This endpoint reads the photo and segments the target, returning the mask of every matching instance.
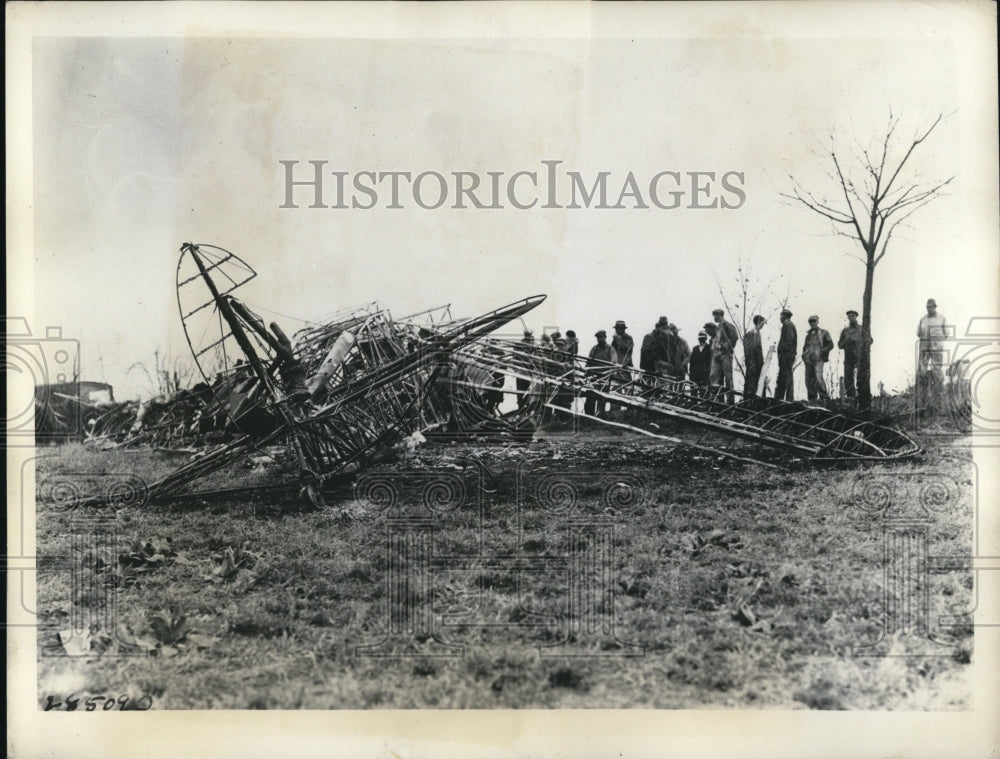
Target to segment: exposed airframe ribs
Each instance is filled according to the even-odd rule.
[[[177,270],[178,306],[192,355],[215,396],[215,407],[229,415],[230,441],[198,457],[152,486],[153,495],[173,492],[259,448],[279,444],[294,460],[303,488],[315,501],[324,482],[335,475],[354,471],[412,433],[461,435],[508,432],[528,437],[553,414],[584,416],[586,399],[603,410],[591,420],[737,459],[775,465],[780,459],[874,461],[909,458],[920,449],[905,433],[877,422],[860,420],[820,407],[766,398],[745,398],[738,392],[671,380],[535,345],[489,337],[492,333],[536,307],[546,296],[532,296],[471,319],[455,319],[448,304],[396,319],[376,302],[346,309],[287,338],[277,324],[268,325],[232,293],[257,275],[241,258],[216,246],[183,244]]]

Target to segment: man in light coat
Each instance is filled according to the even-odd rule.
[[[733,389],[733,357],[735,346],[739,339],[738,332],[735,326],[725,320],[723,309],[718,308],[713,311],[713,319],[716,324],[716,332],[712,342],[712,363],[711,384],[725,387],[728,392]],[[732,402],[732,395],[727,393],[726,398],[727,402]]]
[[[605,330],[600,330],[594,334],[598,342],[590,350],[586,363],[588,374],[592,374],[598,379],[602,370],[606,369],[605,364],[618,364],[618,357],[614,348],[606,342],[607,335]],[[597,416],[604,411],[606,404],[600,396],[588,391],[585,401],[584,413],[591,416]]]
[[[808,319],[810,327],[804,340],[802,358],[805,366],[808,401],[826,400],[830,398],[823,375],[825,365],[834,346],[830,333],[826,330],[819,327],[819,316],[813,315]]]

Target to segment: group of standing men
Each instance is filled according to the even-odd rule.
[[[725,311],[720,308],[713,311],[713,321],[706,323],[698,335],[698,342],[692,349],[680,335],[678,327],[662,315],[649,333],[643,337],[639,354],[639,367],[644,373],[678,381],[688,379],[699,387],[718,386],[730,391],[734,389],[733,364],[736,346],[741,340],[737,328],[725,319]],[[807,393],[809,401],[824,400],[830,397],[824,374],[825,365],[834,346],[830,333],[819,326],[819,317],[812,314],[802,346],[801,358],[805,368]],[[586,367],[615,362],[622,367],[622,381],[630,379],[635,343],[624,321],[618,319],[614,326],[614,335],[609,343],[604,329],[595,333],[596,343],[589,352]],[[794,372],[799,346],[798,332],[789,309],[783,308],[780,315],[781,325],[777,348],[778,374],[775,398],[782,400],[794,400]],[[762,315],[752,317],[752,326],[742,337],[744,353],[744,398],[758,395],[765,362],[761,332],[767,321]],[[856,309],[847,311],[848,325],[842,329],[837,346],[844,351],[845,393],[850,399],[856,395],[855,378],[862,351],[863,333]],[[569,340],[556,333],[550,343],[552,347],[575,356],[578,350],[575,333],[566,332]],[[734,397],[727,392],[726,400],[731,403]],[[534,339],[526,332],[526,341]]]
[[[662,315],[650,333],[644,336],[640,351],[640,369],[648,373],[674,380],[684,380],[686,375],[698,386],[718,385],[731,390],[733,386],[733,358],[735,347],[740,340],[735,326],[725,320],[723,309],[716,309],[713,313],[713,322],[706,323],[705,328],[698,333],[698,343],[692,350],[679,334],[678,328]],[[764,365],[761,357],[757,376]]]
[[[650,333],[644,336],[640,348],[639,369],[651,375],[677,381],[688,379],[699,387],[716,386],[733,391],[733,364],[735,348],[740,339],[737,328],[726,320],[723,309],[714,309],[713,318],[698,334],[698,342],[692,349],[680,335],[678,327],[662,315]],[[820,327],[818,315],[811,315],[800,354],[798,334],[790,309],[784,307],[780,314],[780,333],[777,345],[778,374],[774,397],[779,400],[794,400],[794,368],[800,355],[804,367],[808,401],[829,400],[830,395],[824,375],[825,366],[835,346],[829,331]],[[623,320],[617,320],[614,326],[614,335],[609,343],[605,329],[595,333],[596,344],[590,349],[586,363],[587,368],[617,363],[621,368],[619,378],[623,381],[631,380],[635,342]],[[920,370],[936,377],[941,373],[944,353],[941,342],[949,337],[944,317],[937,313],[935,300],[927,301],[927,315],[921,319],[917,332],[921,340]],[[844,354],[844,393],[848,399],[857,397],[856,378],[865,342],[871,345],[873,341],[858,320],[858,311],[851,309],[846,312],[848,323],[842,330],[836,345]],[[761,332],[767,321],[762,315],[754,315],[753,325],[742,338],[745,367],[744,398],[758,395],[765,360]],[[577,356],[579,343],[573,331],[567,331],[565,339],[558,333],[541,338],[543,343],[572,357]],[[587,413],[597,413],[597,400],[587,398]],[[534,342],[531,330],[525,330],[525,342]],[[524,389],[518,379],[519,398]],[[732,403],[732,395],[727,391],[726,400]]]

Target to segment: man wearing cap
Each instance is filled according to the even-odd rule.
[[[807,392],[809,401],[825,400],[830,399],[823,375],[823,370],[834,345],[829,332],[819,327],[819,316],[811,315],[808,321],[810,327],[804,340],[802,358],[805,367]]]
[[[775,398],[779,400],[793,401],[794,376],[793,378],[794,363],[797,353],[797,330],[791,319],[793,315],[789,309],[785,308],[780,313],[781,329],[777,349],[779,369],[778,373]]]
[[[618,356],[613,347],[606,342],[607,335],[605,330],[600,330],[595,333],[596,345],[591,348],[586,363],[588,373],[595,377],[600,376],[601,370],[606,368],[602,364],[611,363],[618,364]],[[605,403],[601,398],[592,392],[588,392],[586,397],[584,410],[587,415],[596,416],[604,409]]]
[[[633,361],[632,356],[634,348],[634,338],[626,332],[627,326],[623,320],[617,320],[614,326],[615,334],[612,338],[611,345],[615,351],[622,369],[618,376],[620,381],[625,382],[631,379],[631,370],[633,366]]]
[[[668,375],[673,352],[673,336],[669,329],[669,321],[666,316],[661,316],[654,327],[653,331],[645,336],[640,351],[640,370],[660,376]]]
[[[844,390],[847,398],[852,399],[856,398],[856,374],[862,351],[864,341],[863,336],[863,328],[857,319],[858,312],[852,309],[845,312],[848,319],[848,325],[842,329],[838,342],[838,346],[844,353]],[[868,340],[869,346],[873,341],[869,335]]]
[[[739,339],[738,333],[735,326],[725,320],[723,309],[719,308],[713,310],[713,319],[716,325],[716,331],[711,344],[712,356],[711,384],[725,387],[728,392],[733,389],[733,372],[732,367],[734,348]],[[732,402],[732,395],[727,393],[727,401]]]
[[[690,379],[700,388],[708,385],[710,380],[712,357],[708,332],[702,329],[698,334],[698,344],[693,347],[689,362]]]
[[[683,381],[687,372],[690,358],[691,350],[686,341],[679,336],[679,329],[675,324],[671,323],[667,326],[674,338],[674,343],[671,364],[671,375],[673,379]]]
[[[752,320],[754,326],[747,331],[743,339],[745,371],[744,397],[750,397],[756,396],[761,373],[763,369],[764,361],[760,331],[766,321],[762,315],[755,315]]]

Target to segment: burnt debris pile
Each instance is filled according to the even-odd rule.
[[[36,396],[36,428],[40,439],[82,439],[101,446],[144,446],[197,451],[190,461],[150,487],[152,497],[186,492],[195,480],[262,450],[281,450],[306,496],[318,504],[324,484],[336,475],[355,472],[409,438],[495,436],[504,440],[530,440],[534,432],[558,417],[582,418],[726,456],[770,465],[787,460],[886,460],[913,457],[920,449],[908,436],[891,427],[853,418],[819,407],[767,398],[744,398],[735,391],[672,380],[527,341],[505,339],[495,336],[545,300],[544,294],[528,297],[473,318],[454,318],[448,305],[397,318],[376,302],[345,310],[287,336],[279,324],[266,322],[233,293],[257,276],[254,270],[238,256],[216,246],[186,243],[181,247],[176,283],[181,322],[201,381],[192,387],[145,401],[114,402],[109,386],[105,398],[50,386]]]

